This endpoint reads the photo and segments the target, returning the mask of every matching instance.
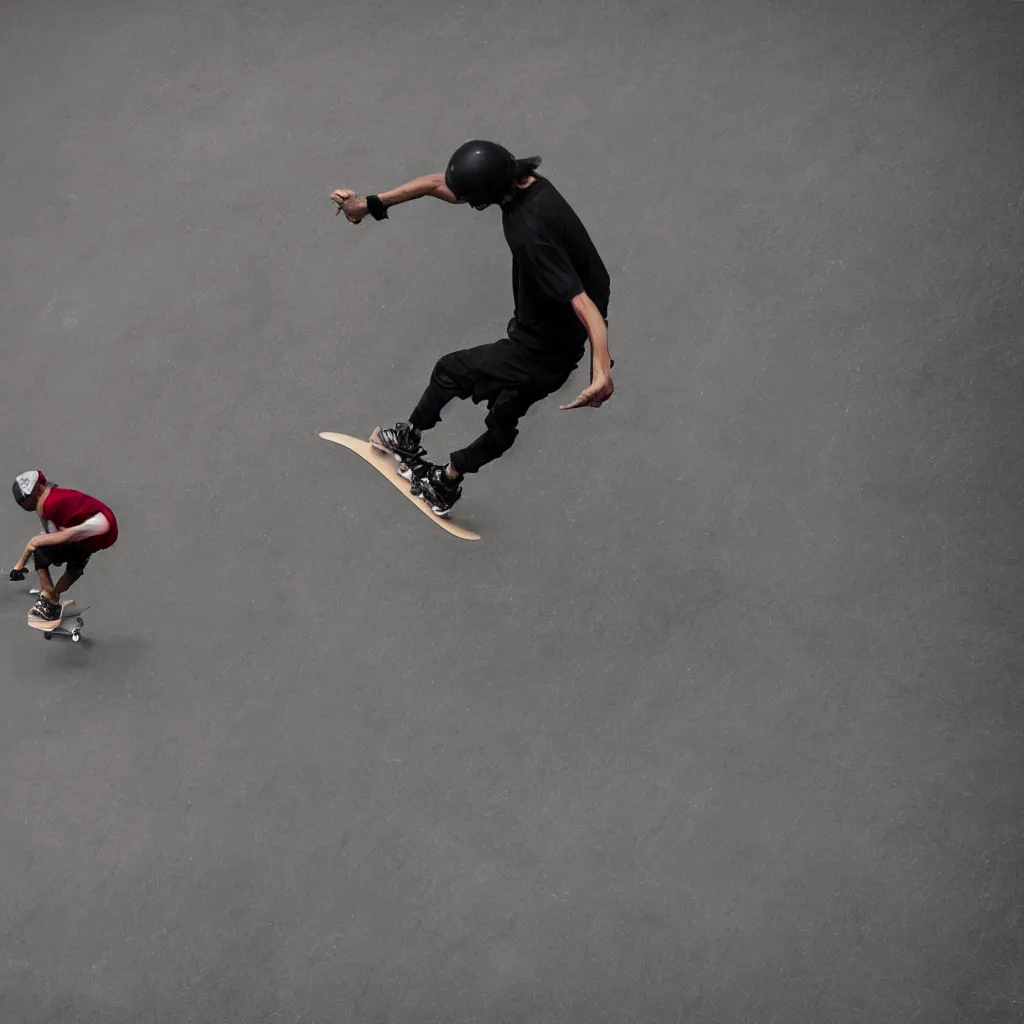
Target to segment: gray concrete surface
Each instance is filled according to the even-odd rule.
[[[91,567],[77,595],[92,604],[89,644],[44,643],[24,627],[25,587],[0,590],[3,658],[0,748],[0,1016],[5,1024],[197,1022],[1009,1022],[1022,1020],[1021,540],[1024,4],[945,0],[884,5],[738,0],[376,4],[6,1],[0,35],[2,473],[33,466],[112,503],[123,539]],[[616,399],[599,412],[559,413],[556,399],[529,414],[515,452],[470,483],[461,511],[486,539],[474,546],[450,540],[318,430],[362,433],[407,413],[441,352],[499,337],[509,313],[509,262],[497,218],[426,200],[356,229],[331,215],[332,188],[383,189],[441,167],[453,147],[469,136],[494,136],[543,163],[589,226],[612,272]],[[478,433],[479,408],[455,408],[434,439],[438,454]],[[10,503],[0,519],[0,544],[12,563],[32,523]]]

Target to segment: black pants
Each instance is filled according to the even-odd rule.
[[[450,454],[451,466],[460,474],[473,473],[510,450],[518,434],[517,423],[533,404],[562,387],[582,358],[584,348],[556,362],[542,362],[533,359],[516,343],[506,338],[494,343],[450,353],[440,358],[434,367],[428,386],[410,417],[411,424],[420,431],[427,431],[440,421],[443,408],[452,400],[472,398],[475,403],[487,401],[486,431],[468,446]]]
[[[83,574],[92,553],[83,549],[81,545],[73,542],[68,542],[63,544],[45,546],[37,548],[33,553],[33,565],[36,570],[67,564],[67,571],[76,579]]]

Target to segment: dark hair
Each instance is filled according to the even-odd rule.
[[[515,180],[518,181],[529,176],[540,166],[542,159],[539,155],[515,160]]]

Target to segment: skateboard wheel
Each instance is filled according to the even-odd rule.
[[[44,633],[43,636],[44,640],[48,641],[52,639],[52,635],[49,633]]]
[[[76,619],[77,625],[80,627],[84,626],[84,622],[82,618],[80,617]]]
[[[81,638],[81,634],[76,631],[72,633],[71,638],[73,642],[79,642]]]

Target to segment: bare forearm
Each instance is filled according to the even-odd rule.
[[[17,562],[14,568],[20,571],[26,568],[29,560],[38,546],[35,542],[36,538],[33,538],[26,547],[22,555]]]
[[[593,359],[593,366],[606,374],[610,372],[611,364],[607,328],[603,320],[588,334],[591,346]]]
[[[385,207],[390,207],[426,196],[434,196],[453,203],[456,199],[445,186],[443,174],[432,174],[419,177],[397,188],[379,194],[379,198]]]
[[[608,375],[610,371],[610,359],[607,324],[599,309],[586,293],[582,293],[572,301],[573,308],[578,318],[586,329],[592,350],[594,369]]]
[[[416,178],[397,188],[366,197],[360,196],[352,190],[343,188],[335,190],[330,198],[337,206],[335,215],[343,213],[351,224],[360,224],[368,214],[379,220],[386,216],[387,208],[425,196],[433,196],[446,202],[456,204],[460,202],[446,186],[443,174],[432,174]],[[370,210],[372,200],[375,208]]]
[[[573,310],[586,328],[592,351],[591,372],[591,382],[573,402],[560,406],[562,410],[578,409],[584,407],[599,408],[612,397],[615,389],[611,376],[611,362],[609,350],[607,325],[604,316],[590,297],[584,291],[572,299]]]
[[[73,527],[53,533],[42,533],[35,536],[31,539],[24,552],[15,567],[20,570],[24,568],[32,554],[35,550],[41,547],[53,546],[75,540],[79,536],[79,531]]]

